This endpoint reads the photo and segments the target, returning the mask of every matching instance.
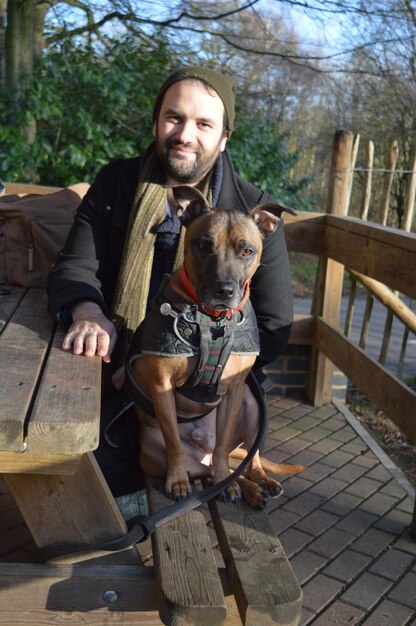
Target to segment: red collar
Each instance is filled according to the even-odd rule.
[[[250,294],[250,280],[245,283],[244,290],[244,297],[236,308],[224,310],[215,310],[203,305],[199,299],[191,283],[184,267],[182,264],[179,269],[183,287],[192,300],[199,306],[209,315],[214,318],[223,316],[230,317],[235,313],[242,308],[249,298]]]

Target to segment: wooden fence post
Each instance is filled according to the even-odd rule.
[[[333,145],[331,170],[329,184],[327,206],[327,213],[343,216],[348,215],[348,206],[350,194],[352,173],[351,168],[353,149],[353,135],[350,131],[340,130],[335,133]],[[344,266],[326,257],[320,257],[317,276],[312,314],[316,316],[321,316],[329,323],[338,328],[340,320],[340,309],[344,270]],[[333,364],[317,348],[313,348],[307,383],[307,395],[312,404],[316,406],[329,403],[332,397]]]

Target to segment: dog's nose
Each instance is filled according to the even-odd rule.
[[[216,293],[216,295],[226,300],[231,299],[234,295],[235,292],[233,284],[230,282],[221,282],[217,284]]]

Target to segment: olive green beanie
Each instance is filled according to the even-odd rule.
[[[227,125],[226,129],[231,132],[234,128],[235,114],[235,105],[236,85],[232,78],[207,68],[198,66],[185,66],[172,73],[165,81],[162,85],[155,99],[153,110],[153,120],[155,122],[164,96],[167,90],[175,83],[183,80],[192,79],[198,79],[209,85],[218,95],[221,99],[224,105],[227,121]]]

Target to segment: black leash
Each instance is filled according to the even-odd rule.
[[[116,552],[129,548],[135,544],[145,540],[161,525],[172,520],[178,516],[197,507],[215,497],[221,492],[229,487],[248,467],[258,449],[261,449],[263,441],[267,433],[268,422],[267,417],[267,408],[263,392],[259,383],[251,371],[247,381],[259,404],[259,429],[254,442],[247,455],[237,468],[224,480],[171,505],[152,515],[146,516],[141,516],[134,518],[134,524],[128,532],[119,537],[97,544],[66,542],[61,542],[46,547],[42,550],[46,560],[57,559],[74,556],[78,553],[101,552]]]

